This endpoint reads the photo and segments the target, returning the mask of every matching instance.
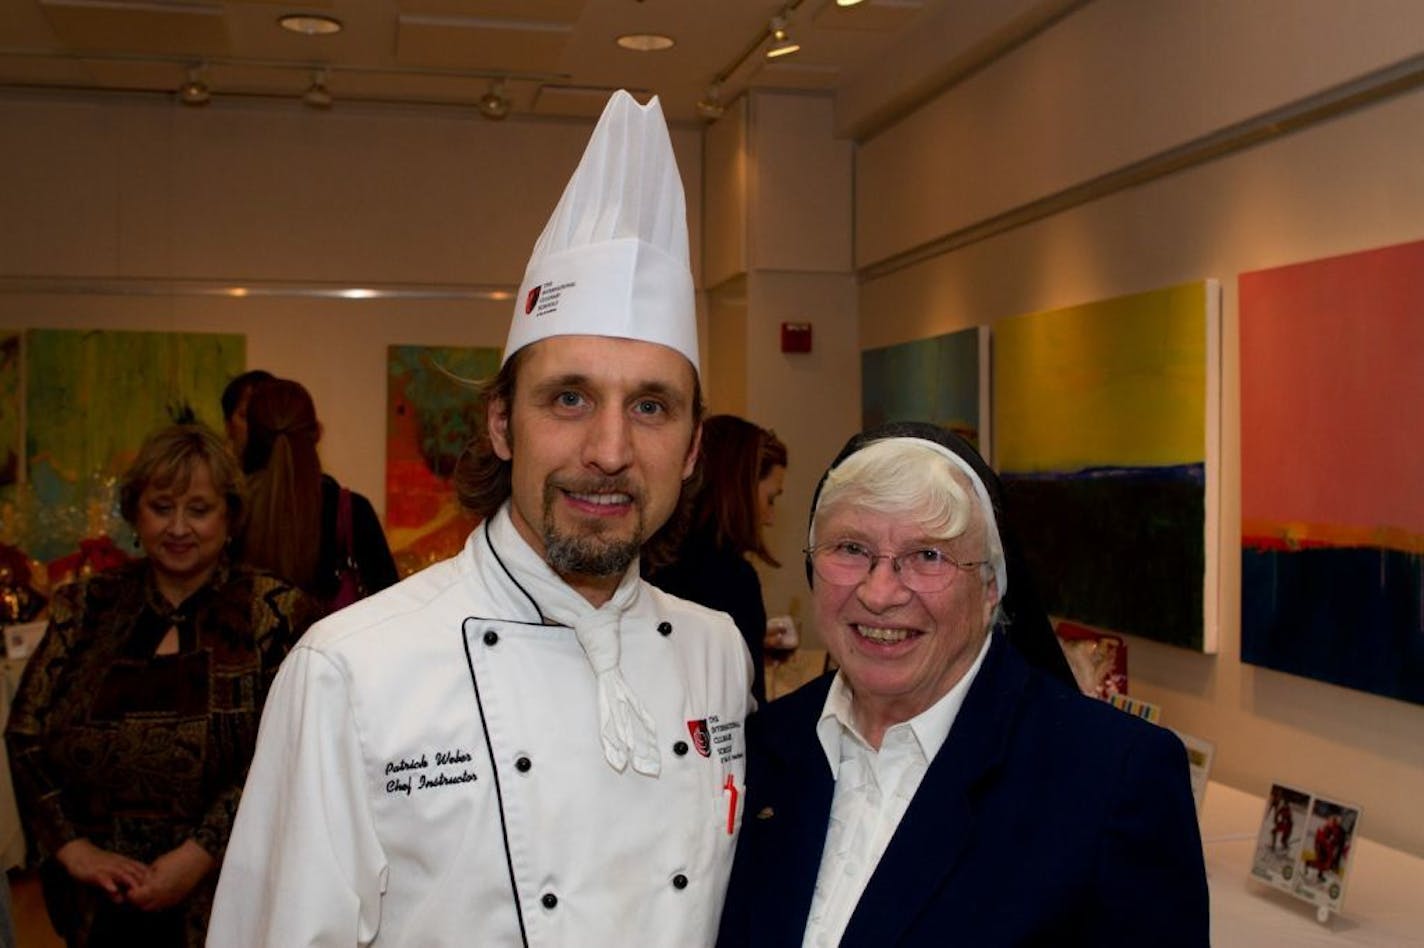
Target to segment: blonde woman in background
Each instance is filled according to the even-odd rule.
[[[95,574],[56,591],[47,631],[21,679],[6,733],[17,798],[40,867],[46,903],[55,928],[70,946],[130,945],[157,948],[202,945],[217,876],[255,742],[263,701],[281,660],[315,615],[313,604],[293,585],[228,560],[228,540],[243,511],[243,479],[235,460],[217,434],[200,425],[174,425],[150,436],[121,482],[121,510],[146,555],[113,570]]]

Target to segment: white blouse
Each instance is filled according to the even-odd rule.
[[[861,736],[854,723],[853,694],[842,672],[833,682],[816,729],[836,783],[827,833],[803,943],[806,948],[831,948],[839,944],[863,892],[924,777],[928,767],[944,743],[991,642],[988,636],[969,671],[938,701],[916,717],[886,729],[878,752]]]

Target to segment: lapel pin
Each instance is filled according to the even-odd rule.
[[[759,820],[766,820],[771,819],[774,815],[774,809],[770,806],[765,806],[757,813],[756,818]]]

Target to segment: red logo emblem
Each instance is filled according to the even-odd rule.
[[[710,733],[705,719],[687,721],[688,730],[692,738],[693,744],[699,754],[705,758],[710,757]]]
[[[540,288],[537,284],[527,292],[524,310],[526,315],[531,314],[537,304],[540,294]]]

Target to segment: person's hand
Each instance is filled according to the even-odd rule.
[[[168,908],[182,902],[216,864],[212,856],[198,844],[190,839],[156,859],[149,868],[151,874],[143,884],[129,890],[127,897],[129,903],[144,911],[156,911]]]
[[[101,848],[82,837],[69,842],[56,851],[56,858],[73,879],[81,883],[101,888],[116,903],[124,901],[126,894],[148,881],[152,870],[143,863]]]

